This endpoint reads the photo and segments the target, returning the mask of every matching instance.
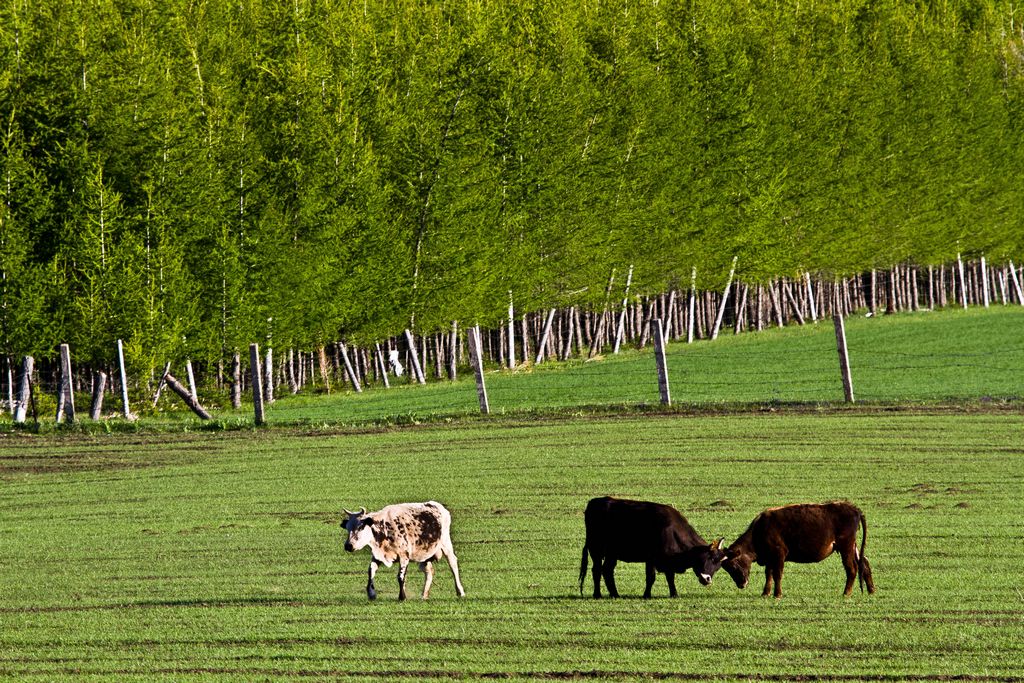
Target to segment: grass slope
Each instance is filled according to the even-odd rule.
[[[21,680],[204,680],[529,678],[787,680],[1024,680],[1024,597],[1021,593],[1024,429],[1020,413],[915,415],[877,412],[835,415],[756,414],[703,417],[666,416],[484,423],[327,434],[279,430],[196,435],[4,436],[0,444],[0,677]],[[652,601],[640,600],[644,573],[639,565],[619,565],[620,601],[580,598],[577,582],[585,501],[603,493],[676,504],[704,536],[736,537],[760,508],[787,502],[849,498],[866,510],[877,595],[843,599],[840,561],[786,566],[783,600],[760,599],[758,577],[741,593],[722,571],[706,590],[689,575],[680,577],[681,598],[671,600],[660,577]],[[448,567],[441,565],[430,602],[397,603],[393,568],[378,573],[379,600],[370,604],[364,594],[367,555],[342,552],[338,509],[432,498],[448,504],[468,597],[457,600]],[[422,575],[409,572],[414,595]]]
[[[846,324],[855,395],[860,402],[1020,401],[1024,395],[1024,306],[917,313],[875,318],[853,317]],[[673,401],[681,405],[696,405],[775,402],[842,403],[843,395],[833,325],[829,319],[818,324],[721,337],[717,340],[670,344],[667,355]],[[659,404],[659,395],[652,351],[629,350],[589,362],[551,363],[486,373],[491,412],[510,413],[534,410],[571,410],[583,407]],[[443,415],[475,414],[479,411],[474,380],[467,372],[460,381],[369,390],[359,395],[349,392],[286,398],[267,410],[270,423],[355,423],[404,417],[412,419]]]

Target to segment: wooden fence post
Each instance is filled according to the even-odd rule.
[[[385,388],[390,388],[390,384],[389,384],[387,367],[383,352],[379,343],[375,343],[375,358],[377,362],[378,371]]]
[[[476,384],[481,413],[486,414],[490,412],[484,377],[483,365],[481,336],[479,326],[475,326],[469,329],[468,342],[470,353],[470,359],[473,367],[476,380]]]
[[[90,412],[90,419],[95,421],[101,419],[102,409],[108,375],[102,371],[97,371],[93,377],[93,383],[92,400]]]
[[[118,360],[118,369],[121,388],[122,408],[122,413],[125,419],[133,419],[130,409],[128,393],[128,385],[122,340],[118,339],[116,343]]]
[[[958,251],[957,259],[957,263],[962,307],[966,310],[968,306],[965,272],[964,271],[964,265],[960,254]]]
[[[348,352],[347,345],[343,343],[339,343],[339,350],[345,367],[346,373],[354,389],[357,393],[361,393],[362,391],[361,385],[358,376],[353,367]]]
[[[232,355],[231,370],[230,399],[233,408],[238,410],[241,406],[241,364],[239,351],[235,350]]]
[[[15,407],[14,390],[14,380],[13,357],[7,355],[5,359],[6,361],[5,366],[7,377],[7,406],[13,415]]]
[[[184,385],[172,375],[168,373],[163,378],[164,384],[179,396],[186,405],[197,415],[202,419],[207,420],[213,418],[198,402]]]
[[[406,329],[404,334],[410,350],[411,361],[415,378],[419,384],[425,384],[426,382],[420,362],[417,348],[413,334],[409,329]]]
[[[845,327],[842,315],[837,313],[833,316],[840,367],[845,398],[846,402],[851,403],[855,402],[845,332]]]
[[[613,354],[618,354],[620,349],[621,344],[624,333],[625,319],[627,311],[629,291],[630,289],[634,266],[630,265],[627,276],[622,305],[617,326],[613,349]]]
[[[454,381],[457,379],[457,367],[459,351],[458,334],[458,322],[453,320],[450,334],[449,351],[447,372],[449,380]]]
[[[590,341],[590,348],[588,354],[588,358],[594,358],[601,350],[601,343],[603,338],[611,292],[613,287],[616,272],[616,268],[612,268],[608,284],[606,290],[606,296],[603,308],[599,318],[593,335]],[[581,342],[584,328],[581,326]]]
[[[198,396],[197,392],[193,367],[190,359],[186,359],[185,365],[186,373],[186,379],[187,377],[189,391],[194,400],[198,401]]]
[[[171,363],[169,360],[165,365],[165,367],[157,386],[153,400],[153,407],[156,407],[163,389],[166,383],[166,378],[170,372],[171,367]]]
[[[817,323],[817,313],[814,294],[810,274],[809,272],[805,271],[805,282],[808,298],[809,311],[813,323]]]
[[[254,408],[254,415],[255,425],[259,426],[265,424],[264,400],[262,382],[261,361],[258,344],[250,343],[250,369]]]
[[[547,316],[543,330],[540,342],[538,346],[538,351],[534,362],[537,364],[541,363],[545,355],[550,334],[557,308],[552,308]]]
[[[1014,265],[1012,261],[1009,261],[1009,273],[1017,296],[1018,302],[1020,305],[1024,306],[1024,293]]]
[[[710,336],[712,340],[716,339],[719,333],[726,308],[726,305],[735,272],[738,256],[734,256],[729,274],[717,315],[715,320],[714,327]]]
[[[691,284],[688,301],[687,328],[687,344],[694,342],[694,331],[696,312],[696,286],[697,268],[693,266],[691,276]]]
[[[31,381],[34,365],[34,358],[31,356],[25,356],[22,362],[21,374],[14,413],[14,422],[20,424],[25,422],[31,394]]]
[[[514,321],[513,291],[509,290],[508,324],[507,337],[507,367],[511,369],[516,367],[515,346]]]
[[[661,403],[664,405],[671,405],[671,400],[666,358],[665,351],[665,341],[661,318],[655,318],[651,320],[651,329],[654,345],[654,349],[658,378],[658,383]]]
[[[75,422],[74,389],[69,344],[60,344],[60,360],[61,376],[56,417],[58,423],[63,421],[69,423]]]
[[[783,289],[787,299],[791,305],[795,317],[799,325],[804,325],[805,321],[804,317],[800,310],[799,306],[788,284],[782,281],[780,287]]]
[[[980,259],[980,272],[982,283],[983,302],[985,308],[990,308],[990,293],[988,269],[987,268],[986,259],[983,254]]]

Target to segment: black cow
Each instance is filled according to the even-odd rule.
[[[594,598],[601,598],[600,581],[603,576],[610,597],[619,597],[614,578],[614,571],[617,561],[646,563],[646,587],[643,598],[650,598],[657,571],[664,573],[672,597],[676,597],[675,575],[692,568],[701,584],[710,585],[713,576],[728,555],[720,548],[722,538],[709,545],[674,507],[657,503],[601,497],[590,500],[585,510],[586,541],[583,549],[579,579],[581,594],[586,574],[589,554],[593,561]]]
[[[766,509],[753,520],[747,529],[727,550],[729,557],[723,566],[741,589],[746,587],[753,561],[765,567],[766,582],[761,596],[769,596],[774,581],[774,597],[781,598],[781,579],[785,562],[817,563],[837,551],[841,556],[847,579],[844,594],[850,596],[859,569],[861,591],[867,583],[868,592],[873,593],[875,589],[869,563],[864,554],[867,535],[866,517],[860,509],[847,502],[830,502],[822,504],[798,504]],[[859,553],[856,545],[856,537],[858,524],[863,531]]]

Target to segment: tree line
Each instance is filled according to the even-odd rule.
[[[985,254],[993,264],[1022,258],[1024,203],[1017,176],[1024,163],[1024,13],[1003,0],[864,1],[654,0],[496,2],[489,0],[343,2],[243,0],[10,0],[0,12],[0,354],[55,358],[58,343],[69,343],[84,364],[108,363],[114,340],[123,338],[131,367],[146,373],[174,358],[221,366],[253,340],[281,348],[312,348],[340,340],[366,345],[410,329],[421,336],[449,330],[453,322],[497,326],[508,314],[510,296],[517,311],[607,304],[611,275],[632,266],[633,297],[689,288],[694,267],[700,288],[721,290],[735,262],[736,276],[752,286],[810,272],[828,280],[910,262],[924,267]]]

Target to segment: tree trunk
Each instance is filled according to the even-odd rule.
[[[712,340],[717,339],[723,319],[730,290],[735,272],[738,256],[734,256],[729,274],[722,296],[717,315],[715,319],[714,326],[711,335]]]

